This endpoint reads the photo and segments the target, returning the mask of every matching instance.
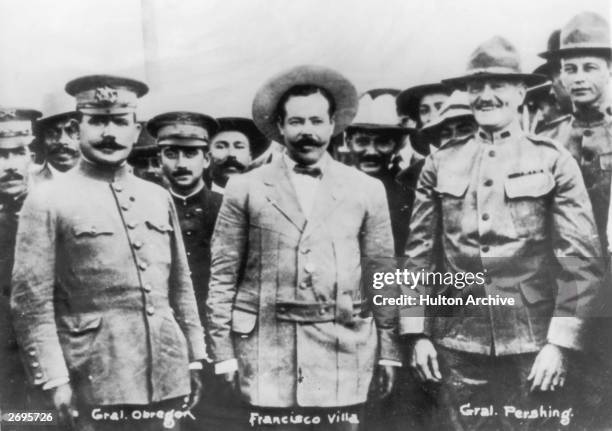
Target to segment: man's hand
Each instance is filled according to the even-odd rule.
[[[395,381],[396,377],[396,371],[394,366],[388,365],[377,365],[375,374],[373,382],[375,392],[373,393],[380,399],[384,398],[390,395],[394,386]]]
[[[437,358],[437,353],[433,344],[428,338],[423,337],[416,340],[412,349],[410,362],[410,366],[414,371],[420,381],[424,382],[428,381],[433,382],[438,382],[442,379]]]
[[[75,398],[71,387],[69,383],[66,383],[50,390],[53,404],[58,414],[58,418],[60,423],[64,424],[69,430],[76,430],[76,425],[75,421],[78,416],[78,411],[76,407]]]
[[[533,380],[530,391],[534,391],[537,388],[542,391],[553,391],[557,388],[562,388],[565,382],[567,367],[567,356],[563,349],[553,344],[547,344],[541,350],[536,357],[527,380],[529,381]]]
[[[190,370],[191,392],[188,405],[188,410],[192,410],[196,406],[200,400],[202,395],[203,387],[201,374],[201,370],[196,369],[194,370]]]

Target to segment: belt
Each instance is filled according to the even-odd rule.
[[[348,321],[340,321],[336,313],[337,306],[335,301],[321,302],[295,302],[285,301],[276,303],[276,316],[278,320],[302,323],[316,323],[338,321],[341,323],[349,324],[352,322],[352,318],[358,316],[362,318],[369,317],[371,314],[367,306],[367,301],[360,301],[352,302],[351,319]]]

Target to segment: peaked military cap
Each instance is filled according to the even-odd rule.
[[[195,112],[183,111],[175,111],[158,115],[151,119],[147,124],[147,129],[151,136],[155,138],[158,146],[177,145],[177,139],[182,141],[180,146],[201,147],[208,147],[211,138],[216,132],[219,126],[215,119],[207,115]]]
[[[254,159],[263,154],[272,142],[262,134],[255,124],[254,121],[248,118],[238,117],[224,117],[216,119],[219,124],[219,128],[215,134],[226,131],[237,131],[243,133],[249,140],[252,159]]]
[[[449,86],[440,82],[438,83],[432,83],[414,86],[400,92],[397,96],[395,101],[396,105],[396,111],[398,115],[402,116],[406,115],[413,120],[418,122],[419,116],[419,106],[422,99],[425,95],[437,93],[451,94],[452,90]]]
[[[523,82],[528,86],[532,86],[540,84],[546,81],[546,77],[542,75],[531,74],[522,72],[521,67],[520,57],[515,47],[503,37],[495,36],[477,47],[470,57],[468,63],[466,73],[459,77],[443,80],[443,82],[451,86],[462,88],[469,81],[492,78],[500,78],[516,80]]]
[[[107,75],[90,75],[75,79],[67,83],[65,87],[66,92],[76,98],[76,107],[78,111],[88,114],[123,114],[135,112],[137,107],[137,99],[144,95],[149,91],[147,85],[139,81],[129,78]]]
[[[252,107],[252,113],[253,119],[260,131],[270,139],[280,143],[284,143],[283,137],[280,132],[277,125],[277,113],[279,101],[292,87],[302,85],[311,85],[322,88],[328,91],[334,100],[336,109],[333,114],[334,124],[334,136],[343,132],[356,115],[358,103],[357,91],[351,82],[337,71],[323,66],[301,65],[280,73],[269,79],[256,93]]]
[[[5,107],[0,107],[0,149],[12,149],[30,145],[33,140],[33,129],[35,120],[42,116],[41,112],[36,110],[28,109]]]
[[[548,53],[549,57],[564,57],[579,54],[592,54],[602,56],[608,58],[612,57],[612,49],[609,24],[607,20],[598,14],[591,12],[582,12],[574,17],[561,29],[559,49]]]

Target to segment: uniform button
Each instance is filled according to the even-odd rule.
[[[127,223],[127,227],[131,229],[134,229],[136,227],[137,223],[135,221],[131,221]]]
[[[484,213],[482,216],[482,220],[487,221],[490,217],[488,213]]]
[[[123,204],[122,206],[121,204],[121,208],[123,211],[127,211],[129,208],[129,206],[125,204]]]
[[[313,264],[309,263],[306,263],[304,267],[305,271],[309,273],[311,273],[313,272],[315,268]]]
[[[286,308],[284,307],[279,307],[278,311],[281,313],[282,313],[286,312]]]
[[[152,288],[150,284],[146,283],[145,285],[144,283],[143,290],[146,292],[151,292]]]
[[[487,179],[484,183],[485,187],[486,185],[487,187],[492,185],[493,184],[493,180],[489,179]]]
[[[143,246],[143,242],[139,240],[135,240],[137,241],[134,241],[133,246],[135,249],[139,249]]]
[[[193,235],[193,231],[189,230],[184,233],[188,236],[192,236]]]
[[[34,357],[36,356],[36,352],[33,350],[29,350],[28,354],[29,354],[30,357]]]
[[[301,283],[300,281],[299,287],[302,289],[306,289],[310,286],[309,285],[307,282],[303,281]]]
[[[134,202],[135,201],[135,197],[134,196],[130,196],[129,199],[130,201]]]
[[[325,307],[321,307],[321,309],[319,311],[321,315],[323,315],[327,312],[327,308]]]
[[[189,252],[186,252],[187,256],[191,256],[191,252],[187,251]]]
[[[148,265],[148,264],[144,262],[140,262],[138,266],[142,271],[143,269],[143,271],[147,269]]]
[[[121,192],[123,189],[123,187],[119,184],[114,184],[113,187],[116,192]]]
[[[583,135],[586,137],[589,137],[593,135],[593,131],[589,129],[587,129],[583,131]]]
[[[147,314],[149,315],[153,315],[155,312],[155,310],[153,306],[148,306],[146,309]]]
[[[39,367],[40,364],[39,363],[35,361],[36,362],[32,362],[31,365],[34,367]]]
[[[190,212],[189,212],[185,214],[185,218],[189,219],[193,217],[193,214]]]
[[[494,150],[490,150],[489,152],[489,156],[492,157],[494,157],[496,154]]]
[[[306,254],[310,252],[310,249],[308,248],[303,248],[299,251],[303,254]]]
[[[44,375],[40,372],[36,372],[38,373],[35,373],[35,377],[38,379],[42,378],[43,376]]]
[[[488,252],[490,248],[488,247],[490,246],[483,246],[482,248],[482,252],[486,253],[487,252]]]

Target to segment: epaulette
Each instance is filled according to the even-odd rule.
[[[564,122],[569,121],[573,118],[571,114],[567,114],[560,117],[554,119],[548,122],[538,126],[536,129],[536,133],[541,133],[549,130]]]
[[[466,143],[466,142],[474,137],[473,133],[472,135],[457,139],[453,139],[449,141],[448,141],[439,147],[438,151],[457,145]]]

